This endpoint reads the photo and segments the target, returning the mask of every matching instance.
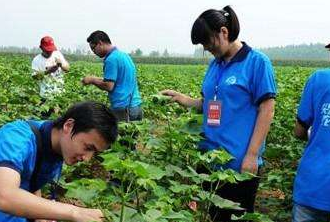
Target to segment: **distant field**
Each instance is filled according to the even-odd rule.
[[[139,64],[162,64],[183,65],[207,65],[211,58],[202,58],[180,57],[153,57],[143,56],[141,57],[133,57],[134,61]],[[292,59],[285,60],[283,59],[273,59],[272,62],[274,66],[289,66],[312,67],[330,67],[330,60],[324,59],[326,60],[311,60],[305,59],[307,60],[297,59],[298,60]],[[70,61],[78,61],[95,62],[99,62],[102,60],[94,55],[76,55],[70,54],[65,57]],[[28,54],[6,53],[1,53],[0,51],[0,56],[22,56],[26,57],[33,58],[34,54]]]

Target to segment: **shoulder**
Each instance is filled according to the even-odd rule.
[[[263,63],[267,63],[271,64],[271,61],[268,56],[259,50],[255,49],[251,49],[250,53],[249,54],[249,58],[255,62]]]
[[[330,69],[319,69],[321,70],[316,70],[312,75],[311,77],[316,78],[322,78],[329,79],[330,77]]]
[[[57,50],[53,52],[51,56],[51,57],[60,58],[64,57],[62,53],[59,51]]]
[[[122,60],[129,59],[131,60],[131,56],[127,53],[116,48],[111,54],[109,57],[111,57],[111,56],[116,59],[118,60]]]
[[[212,60],[211,58],[208,64],[209,68],[215,65],[216,65],[217,61],[217,59],[216,58],[212,58]]]
[[[34,147],[35,143],[35,136],[27,122],[22,120],[19,120],[12,122],[5,125],[0,129],[0,149],[5,148],[5,149],[14,151],[14,152],[19,150],[28,152],[26,148],[29,147]]]
[[[16,140],[21,139],[25,137],[30,137],[33,133],[29,126],[27,122],[22,120],[16,120],[16,121],[5,124],[0,130],[0,134],[3,136],[16,138],[14,139]]]
[[[308,82],[310,83],[322,85],[325,85],[330,86],[330,69],[321,69],[316,71],[309,77]]]
[[[104,64],[106,65],[110,64],[109,65],[113,64],[111,65],[118,63],[116,62],[120,61],[122,56],[120,52],[117,51],[119,50],[113,50],[115,51],[111,52],[111,54],[106,57],[104,61]]]
[[[43,55],[39,54],[37,55],[33,58],[32,63],[35,63],[40,61],[42,56]]]

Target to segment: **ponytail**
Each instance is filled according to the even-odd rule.
[[[232,8],[228,5],[229,6],[225,6],[222,11],[225,13],[223,13],[227,20],[227,26],[226,26],[229,32],[229,41],[232,42],[237,39],[240,31],[240,25],[236,14]]]

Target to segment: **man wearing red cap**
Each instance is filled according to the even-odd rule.
[[[40,96],[45,100],[53,98],[57,94],[63,92],[64,84],[63,71],[67,72],[69,69],[69,64],[64,57],[61,52],[57,50],[56,46],[55,46],[53,38],[49,36],[46,36],[41,39],[40,46],[42,53],[37,55],[32,62],[32,67],[33,71],[32,76],[39,81],[40,92]]]

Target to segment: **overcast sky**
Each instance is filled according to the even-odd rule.
[[[0,27],[0,45],[9,46],[17,46],[38,47],[41,36],[48,35],[54,36],[56,46],[74,48],[78,46],[87,46],[86,39],[91,32],[98,29],[107,32],[112,42],[120,48],[128,52],[140,47],[145,54],[153,50],[158,50],[162,53],[166,47],[170,53],[193,53],[195,46],[191,45],[190,36],[191,26],[195,20],[204,10],[212,8],[221,9],[229,3],[237,13],[241,26],[240,39],[255,47],[264,47],[306,43],[330,43],[330,17],[329,12],[330,0],[199,0],[78,0],[1,0]]]

